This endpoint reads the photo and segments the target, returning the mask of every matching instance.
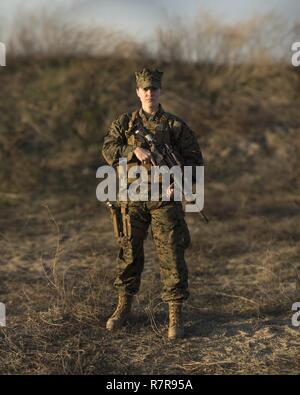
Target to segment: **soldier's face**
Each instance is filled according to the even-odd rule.
[[[150,88],[137,88],[136,92],[138,97],[141,101],[143,107],[150,107],[155,108],[159,105],[159,101],[161,94],[161,90],[162,89],[158,88],[148,87]]]

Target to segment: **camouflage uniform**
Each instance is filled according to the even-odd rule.
[[[162,298],[165,302],[186,300],[189,295],[188,290],[188,271],[184,256],[184,252],[190,243],[190,235],[185,220],[181,202],[172,201],[168,202],[164,201],[154,202],[149,201],[128,202],[128,211],[131,223],[131,240],[124,240],[119,251],[117,263],[117,275],[115,284],[120,294],[134,295],[138,292],[144,264],[144,254],[143,243],[147,236],[148,228],[150,224],[153,238],[160,262],[160,272],[162,284]],[[138,111],[121,115],[111,126],[105,138],[102,153],[109,165],[116,166],[120,157],[127,158],[128,166],[139,164],[133,152],[137,146],[145,147],[132,136],[128,137],[129,131],[133,128],[136,121],[142,122],[144,126],[153,133],[159,141],[169,143],[181,157],[184,161],[184,165],[195,166],[203,164],[202,155],[196,139],[192,131],[181,119],[165,111],[160,104],[158,111],[153,115],[146,114],[142,108]]]

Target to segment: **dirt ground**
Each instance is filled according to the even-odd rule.
[[[1,205],[0,256],[1,300],[6,305],[7,315],[6,328],[0,328],[0,364],[2,374],[185,374],[299,374],[300,368],[299,348],[300,344],[300,329],[291,325],[292,303],[300,301],[299,288],[299,213],[292,204],[289,216],[278,211],[276,215],[225,215],[221,218],[211,215],[211,222],[206,226],[196,215],[186,214],[192,237],[192,246],[187,250],[186,257],[188,263],[191,295],[185,306],[186,338],[172,342],[166,340],[167,309],[160,299],[159,264],[150,235],[145,244],[146,263],[140,292],[137,297],[129,324],[117,333],[108,333],[105,329],[106,321],[116,303],[116,294],[113,287],[117,249],[113,236],[109,213],[91,194],[83,201],[66,194],[60,196],[51,195],[44,200],[34,199],[30,201],[19,196],[11,196]]]

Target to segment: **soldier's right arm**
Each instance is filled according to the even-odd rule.
[[[121,157],[125,158],[129,161],[131,160],[134,154],[135,146],[133,145],[128,145],[127,139],[125,133],[128,127],[128,118],[122,115],[120,118],[113,122],[106,135],[104,141],[102,151],[103,156],[109,165],[112,166],[116,165]]]

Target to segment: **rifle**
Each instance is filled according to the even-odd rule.
[[[183,167],[183,159],[166,143],[160,143],[156,140],[155,136],[151,133],[150,133],[142,124],[138,125],[138,129],[134,129],[132,132],[137,139],[146,145],[149,150],[151,154],[151,160],[154,166],[166,166],[170,168],[177,165],[178,166]],[[199,213],[206,224],[208,224],[209,221],[203,211],[200,211]],[[183,188],[178,184],[173,176],[172,178],[172,185],[176,184],[181,190]],[[195,200],[192,202],[190,203],[195,203]]]

